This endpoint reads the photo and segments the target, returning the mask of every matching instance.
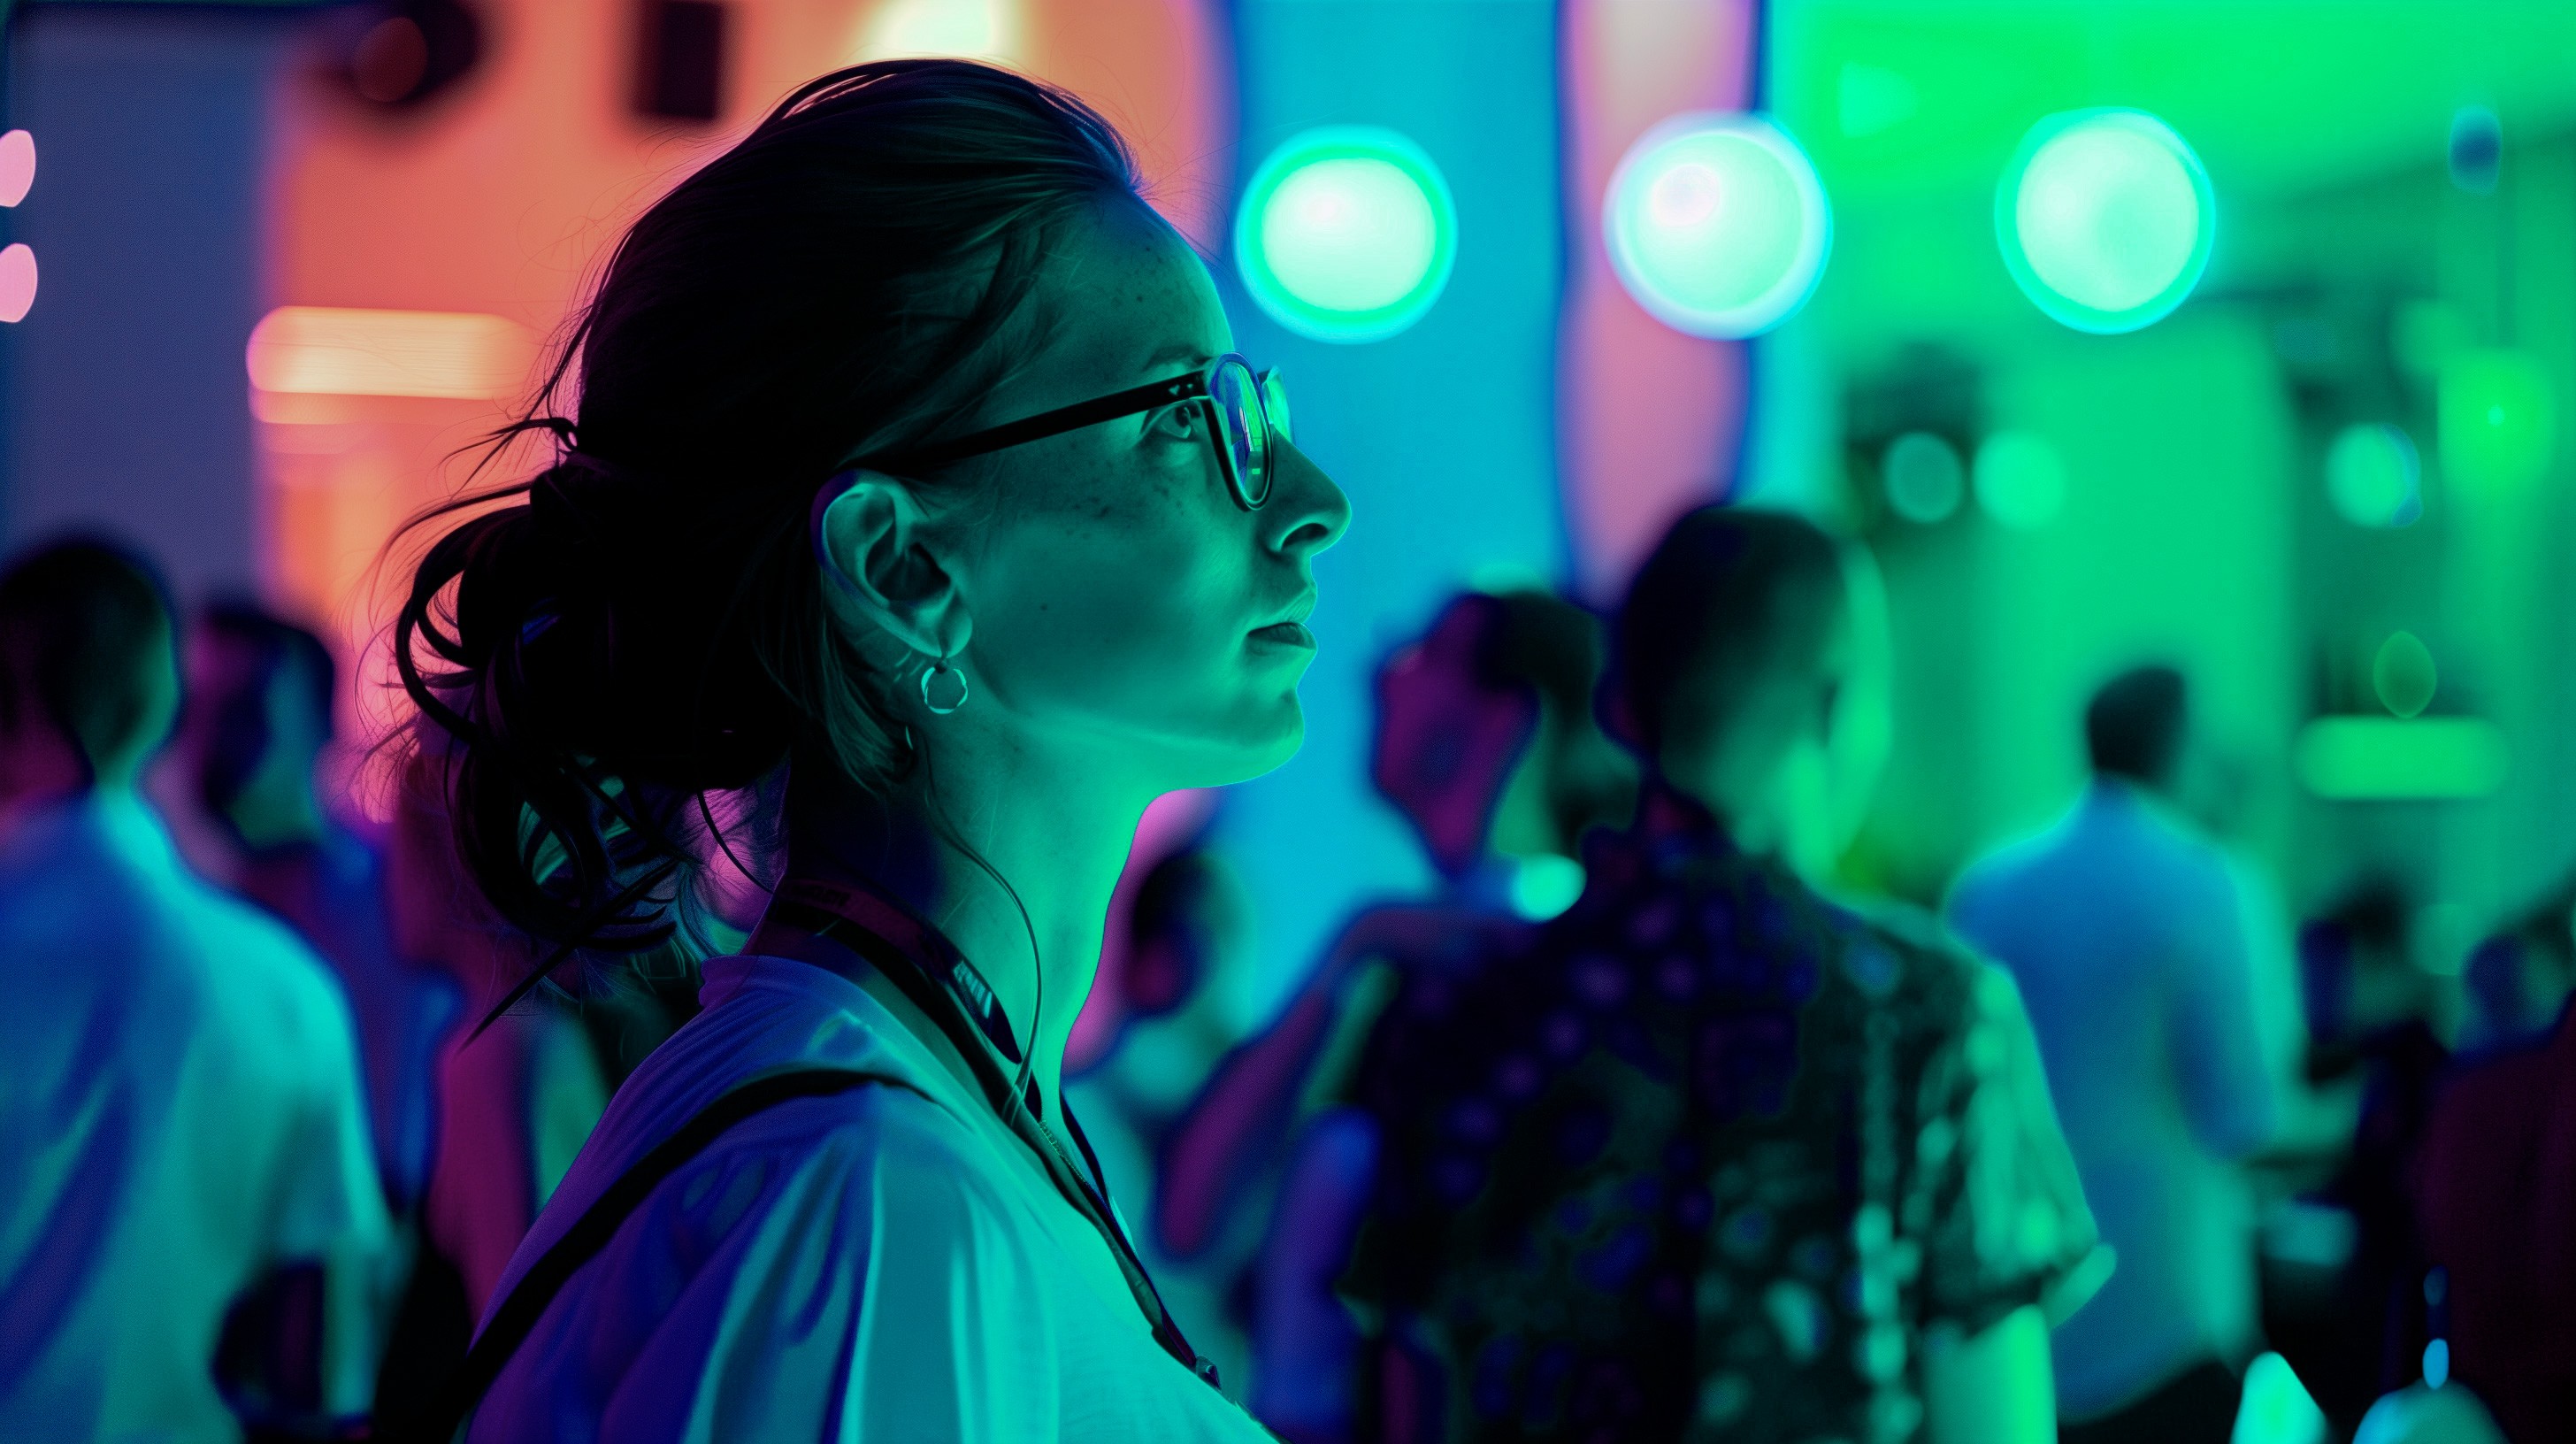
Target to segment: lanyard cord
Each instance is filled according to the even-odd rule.
[[[1060,1195],[1103,1236],[1159,1346],[1213,1387],[1218,1381],[1214,1364],[1196,1352],[1173,1319],[1110,1204],[1106,1177],[1067,1101],[1059,1097],[1059,1109],[1089,1171],[1087,1179],[1041,1120],[1041,1100],[1034,1080],[1020,1097],[1002,1063],[1019,1066],[1025,1056],[988,982],[936,928],[875,890],[790,878],[777,886],[767,920],[852,952],[891,981],[936,1024],[971,1067],[996,1117],[1030,1149]]]

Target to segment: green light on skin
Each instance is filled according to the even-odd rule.
[[[1253,299],[1272,318],[1299,335],[1330,342],[1361,343],[1385,339],[1414,325],[1437,302],[1454,266],[1457,227],[1454,204],[1444,177],[1423,149],[1395,131],[1372,127],[1328,127],[1305,131],[1274,150],[1255,172],[1237,214],[1234,237],[1238,268]]]
[[[2353,425],[2338,433],[2326,456],[2326,478],[2329,497],[2339,515],[2355,526],[2377,529],[2407,527],[2422,515],[2420,460],[2411,439],[2399,428],[2382,424]]]
[[[1616,274],[1630,295],[1655,318],[1688,335],[1718,338],[1753,337],[1781,323],[1804,303],[1820,277],[1831,239],[1831,214],[1814,167],[1796,141],[1767,117],[1707,111],[1676,116],[1652,128],[1629,149],[1610,179],[1603,203],[1604,239]]]
[[[2073,329],[2099,334],[2128,333],[2160,320],[2187,299],[2206,269],[2214,237],[2215,207],[2206,174],[2189,146],[2164,121],[2136,110],[2096,109],[2051,115],[2031,128],[2002,178],[1996,197],[1996,227],[2002,256],[2017,285],[2045,314]]]
[[[2412,801],[2467,800],[2492,795],[2505,781],[2509,759],[2502,732],[2484,719],[2463,717],[2401,718],[2344,715],[2315,718],[2301,730],[2294,747],[2294,769],[2309,791],[2320,798],[2338,801]]]

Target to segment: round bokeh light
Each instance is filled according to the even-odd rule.
[[[2370,528],[2399,528],[2415,522],[2422,514],[2420,462],[2415,446],[2405,432],[2386,423],[2348,426],[2335,436],[2326,457],[2326,475],[2329,497],[2339,514],[2353,525]]]
[[[2027,134],[1997,189],[1996,222],[2000,249],[2015,282],[2043,312],[2073,329],[2105,335],[2137,330],[2166,316],[2186,299],[2205,272],[2214,235],[2215,209],[2206,173],[2188,145],[2165,122],[2138,110],[2102,109],[2064,113],[2043,119]]]
[[[2438,689],[2438,669],[2429,648],[2411,632],[2400,630],[2387,637],[2374,655],[2372,669],[2373,690],[2390,713],[2403,720],[2420,715],[2430,704]]]
[[[1965,493],[1965,468],[1956,450],[1943,438],[1930,432],[1916,431],[1901,434],[1889,444],[1880,463],[1887,502],[1896,515],[1916,524],[1929,525],[1944,521],[1956,511]]]
[[[1239,208],[1234,232],[1238,269],[1255,302],[1290,331],[1319,340],[1354,343],[1384,339],[1413,325],[1437,301],[1454,263],[1456,224],[1453,200],[1437,167],[1420,147],[1396,132],[1374,127],[1327,127],[1301,133],[1275,150],[1256,171]]]
[[[1603,212],[1606,243],[1615,271],[1630,294],[1656,318],[1689,335],[1744,338],[1770,329],[1792,314],[1815,288],[1831,243],[1831,212],[1813,166],[1794,140],[1768,119],[1746,114],[1692,113],[1670,118],[1641,137],[1623,158],[1609,182]]]
[[[1996,521],[2015,530],[2034,531],[2050,525],[2063,510],[2067,489],[2066,468],[2058,450],[2043,437],[2024,431],[2001,431],[1987,437],[1977,450],[1973,465],[1973,485],[1979,505]]]

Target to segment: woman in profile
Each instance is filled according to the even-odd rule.
[[[1219,1393],[1137,1262],[1058,1087],[1062,1051],[1095,969],[1107,903],[1139,814],[1162,792],[1239,781],[1283,762],[1303,736],[1296,684],[1313,655],[1311,559],[1346,527],[1346,499],[1288,440],[1284,395],[1237,356],[1205,266],[1142,200],[1120,138],[1081,103],[1032,81],[959,61],[870,63],[816,80],[645,213],[617,248],[556,376],[578,416],[529,420],[566,439],[558,462],[439,539],[421,563],[394,636],[408,691],[455,757],[447,783],[460,851],[489,900],[519,928],[588,951],[661,948],[692,921],[702,866],[724,854],[773,879],[771,904],[743,953],[704,965],[703,1011],[633,1073],[519,1250],[433,1435],[476,1439],[1254,1439],[1258,1429]]]

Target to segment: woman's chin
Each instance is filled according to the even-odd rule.
[[[1237,725],[1224,729],[1222,737],[1209,739],[1211,746],[1189,749],[1196,754],[1187,765],[1191,780],[1176,785],[1190,787],[1222,786],[1251,780],[1277,769],[1295,756],[1305,738],[1305,721],[1301,705],[1293,691],[1261,710],[1261,715],[1242,718]]]

